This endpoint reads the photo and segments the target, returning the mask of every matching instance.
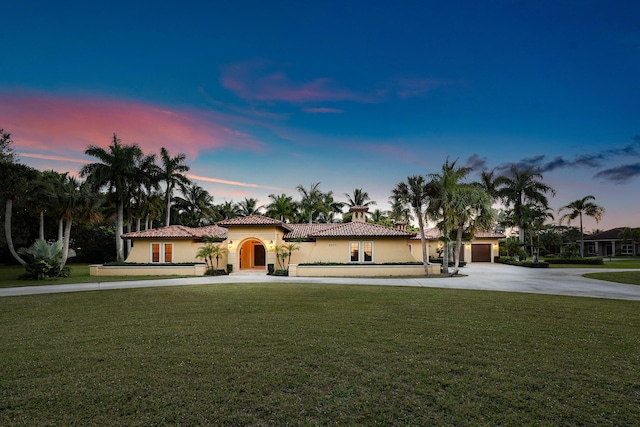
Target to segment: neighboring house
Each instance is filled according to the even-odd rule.
[[[279,269],[275,250],[277,245],[294,243],[298,246],[289,259],[289,276],[388,276],[424,274],[424,267],[419,263],[422,259],[420,238],[414,232],[406,231],[403,226],[391,227],[367,223],[365,218],[368,207],[355,206],[350,209],[352,220],[347,223],[301,224],[288,224],[278,220],[259,215],[240,217],[222,221],[212,226],[193,228],[177,225],[123,234],[122,239],[131,239],[134,244],[126,262],[161,264],[204,261],[195,257],[198,251],[210,238],[229,249],[228,254],[220,258],[219,263],[221,267],[229,265],[232,271],[266,271],[269,263]],[[505,235],[480,235],[463,250],[464,259],[468,262],[493,262],[493,256],[497,255],[498,239]],[[435,256],[439,242],[437,234],[431,230],[427,250]],[[433,265],[430,272],[439,272],[439,266]]]
[[[584,250],[585,256],[603,256],[601,257],[624,255],[636,255],[640,253],[640,243],[636,241],[634,249],[634,243],[629,241],[625,243],[617,236],[624,230],[623,226],[618,228],[614,228],[597,234],[589,235],[584,237]],[[581,244],[578,240],[576,243]]]

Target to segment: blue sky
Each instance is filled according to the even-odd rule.
[[[592,1],[527,2],[503,0],[478,2],[382,1],[265,2],[257,1],[211,2],[111,2],[97,5],[84,2],[13,2],[3,6],[3,27],[0,37],[4,63],[0,69],[0,126],[12,133],[21,161],[39,168],[75,172],[89,160],[82,152],[89,144],[108,145],[114,132],[126,143],[139,143],[149,154],[167,146],[171,154],[186,152],[194,179],[214,196],[216,202],[254,197],[267,204],[267,194],[285,192],[297,198],[296,186],[317,182],[343,200],[342,194],[363,187],[384,210],[392,187],[409,175],[435,173],[447,157],[480,169],[505,168],[511,163],[539,166],[558,194],[550,201],[554,209],[589,194],[608,210],[600,224],[587,220],[586,229],[640,225],[640,19],[640,3]]]

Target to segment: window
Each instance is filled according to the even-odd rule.
[[[173,255],[172,257],[173,251],[173,244],[171,243],[165,243],[164,246],[164,262],[167,263],[172,263],[173,261]]]
[[[160,244],[158,243],[152,243],[151,246],[151,262],[154,263],[159,263],[160,261]]]
[[[372,262],[373,260],[373,242],[363,242],[364,252],[364,262]]]
[[[350,261],[353,262],[359,262],[359,258],[360,246],[359,242],[351,242],[350,245]]]
[[[151,243],[151,263],[173,263],[173,243]]]
[[[349,246],[350,250],[350,261],[355,263],[360,262],[373,262],[373,242],[350,242]]]
[[[621,247],[621,254],[626,255],[633,255],[633,245],[631,244],[622,244]]]

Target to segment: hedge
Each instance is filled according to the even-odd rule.
[[[573,264],[594,265],[601,265],[604,263],[603,258],[553,258],[551,259],[545,259],[545,262],[552,264]]]

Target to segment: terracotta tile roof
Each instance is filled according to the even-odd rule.
[[[434,228],[426,228],[424,231],[426,241],[427,240],[436,240],[440,238],[442,234],[437,228],[433,227]],[[474,238],[498,238],[496,239],[506,238],[506,235],[501,233],[491,232],[477,232],[474,236]],[[420,236],[418,231],[418,234],[414,237],[410,239],[414,240],[421,240]]]
[[[286,240],[305,239],[311,234],[316,232],[323,231],[336,226],[338,224],[332,223],[310,224],[306,223],[304,224],[286,224],[290,227],[291,231],[288,232],[282,237]]]
[[[591,235],[585,235],[584,238],[585,241],[606,240],[620,240],[618,236],[625,228],[619,227],[620,228],[615,228],[607,230],[597,234]]]
[[[327,224],[331,226],[307,234],[307,238],[325,238],[336,237],[340,238],[353,237],[361,238],[366,237],[401,237],[408,238],[414,236],[415,233],[384,226],[380,225],[362,222],[348,222],[350,223],[332,224]]]
[[[217,225],[224,227],[235,226],[277,226],[289,231],[291,230],[288,224],[278,220],[260,215],[252,215],[250,216],[242,217],[238,217],[218,222]]]
[[[179,225],[170,225],[172,226],[161,227],[148,230],[126,233],[120,237],[124,239],[151,238],[165,238],[188,239],[199,239],[205,237],[211,237],[223,239],[226,239],[227,235],[227,229],[215,225],[195,228]]]

